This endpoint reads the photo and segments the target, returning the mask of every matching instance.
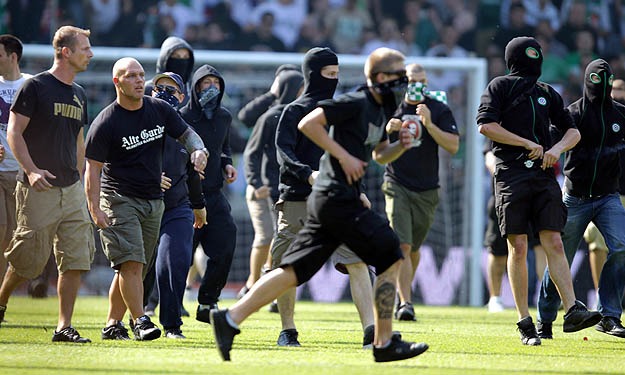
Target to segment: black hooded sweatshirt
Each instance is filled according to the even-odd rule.
[[[302,69],[305,84],[304,93],[284,109],[279,121],[276,136],[277,157],[280,165],[280,181],[279,185],[280,199],[288,201],[305,201],[312,190],[308,180],[313,170],[319,170],[319,160],[323,153],[322,149],[298,130],[298,124],[300,120],[314,109],[319,101],[332,98],[338,83],[338,79],[329,79],[321,76],[321,68],[330,65],[338,65],[338,59],[335,53],[328,48],[314,47],[305,54]]]
[[[223,174],[225,166],[229,164],[232,165],[231,149],[229,140],[232,117],[229,111],[221,106],[221,102],[225,91],[225,81],[219,72],[213,67],[209,65],[203,65],[194,72],[193,76],[189,101],[180,111],[183,118],[200,136],[209,152],[209,156],[202,185],[204,194],[219,191],[223,186],[224,178]],[[199,103],[199,95],[196,89],[198,82],[208,75],[213,76],[218,78],[220,82],[220,92],[218,96],[216,109],[214,111],[212,119],[208,120]]]
[[[187,92],[190,92],[189,81],[190,80],[194,65],[194,53],[191,45],[182,38],[172,36],[165,39],[161,45],[160,52],[156,65],[156,74],[167,72],[173,72],[178,74],[182,77],[183,81],[187,86]],[[170,58],[173,52],[184,47],[190,51],[190,58],[187,60]],[[145,85],[145,94],[150,96],[153,88],[153,83],[150,79]],[[188,101],[189,96],[186,96],[184,105]]]
[[[298,71],[291,70],[280,73],[279,88],[280,95],[275,106],[268,109],[258,120],[252,131],[244,152],[244,161],[245,175],[247,184],[253,186],[256,190],[264,185],[271,187],[271,197],[274,202],[278,200],[279,166],[276,155],[275,134],[280,116],[286,105],[296,99],[298,92],[302,86],[303,82],[303,75]]]
[[[565,179],[565,191],[569,194],[576,197],[590,197],[616,193],[619,189],[619,178],[621,171],[619,156],[619,151],[623,150],[625,131],[625,106],[611,99],[613,73],[607,62],[600,58],[591,62],[586,68],[584,76],[584,85],[583,96],[568,107],[581,134],[581,139],[577,145],[566,153],[564,169]]]
[[[506,47],[505,52],[506,64],[509,70],[509,74],[495,78],[489,83],[482,96],[477,116],[477,126],[493,122],[498,123],[507,130],[513,133],[543,146],[544,150],[549,150],[554,144],[549,130],[550,124],[556,127],[563,134],[570,128],[576,128],[569,111],[564,106],[561,96],[550,86],[542,82],[538,83],[543,59],[541,47],[535,39],[530,37],[518,37],[511,40]],[[541,162],[525,164],[528,160],[529,151],[522,147],[493,142],[493,152],[496,158],[498,167],[508,168],[515,167],[525,168],[528,164],[539,169]]]

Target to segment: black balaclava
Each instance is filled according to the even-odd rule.
[[[542,50],[540,45],[533,37],[515,37],[507,45],[505,49],[505,61],[510,75],[522,77],[537,81],[541,74],[541,70],[543,59]]]
[[[338,79],[330,79],[326,78],[321,75],[321,69],[326,66],[333,65],[338,65],[338,56],[329,48],[314,47],[305,54],[302,66],[302,72],[304,76],[305,86],[304,93],[307,95],[319,100],[332,98],[338,84]]]
[[[602,106],[607,106],[611,105],[611,99],[612,83],[614,76],[610,66],[604,59],[596,59],[590,62],[586,68],[584,76],[584,101],[590,102],[585,104],[591,104]]]
[[[291,102],[297,98],[297,95],[303,84],[303,76],[301,72],[297,70],[284,70],[279,73],[279,86],[278,91],[279,95],[277,99],[277,104],[287,104]]]

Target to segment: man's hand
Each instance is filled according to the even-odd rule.
[[[233,166],[229,164],[225,166],[224,171],[224,177],[225,181],[229,184],[234,182],[236,180],[237,176],[237,171]]]
[[[543,158],[543,162],[541,166],[543,170],[554,166],[560,158],[561,152],[554,147],[544,153]]]
[[[540,145],[533,142],[529,140],[527,140],[527,142],[524,147],[531,152],[528,155],[529,159],[534,160],[541,159],[543,156],[543,147]]]
[[[164,192],[169,189],[171,188],[171,178],[167,177],[164,172],[163,172],[161,176],[161,181],[160,186],[162,191]]]
[[[107,216],[105,212],[103,211],[98,207],[91,207],[90,206],[89,211],[94,222],[97,227],[101,229],[104,229],[110,226],[112,223],[111,219]]]
[[[57,177],[46,170],[37,169],[27,174],[31,188],[32,187],[37,191],[41,192],[49,190],[53,186],[48,182],[47,178],[54,179]]]
[[[398,139],[403,149],[408,149],[412,147],[412,143],[414,139],[408,128],[402,127],[399,131],[399,137]]]
[[[365,208],[371,209],[372,206],[370,201],[368,198],[365,193],[360,193],[360,199],[362,203]]]
[[[206,210],[207,209],[204,208],[200,209],[193,209],[194,219],[194,221],[193,228],[198,229],[202,227],[206,224],[207,224],[206,214]]]
[[[424,127],[429,128],[432,124],[431,117],[431,113],[427,105],[423,104],[418,104],[416,110],[416,114],[420,116],[421,123],[422,123]]]
[[[191,154],[190,159],[191,162],[194,166],[194,170],[195,170],[199,173],[202,178],[206,167],[207,161],[207,157],[206,153],[202,150],[196,150]]]
[[[399,119],[395,118],[391,118],[388,122],[386,126],[386,132],[389,134],[395,131],[399,131],[401,129],[402,125],[402,121]]]
[[[352,185],[351,184],[359,180],[364,176],[367,163],[353,156],[348,154],[344,159],[338,160],[346,176],[348,184]]]
[[[271,190],[272,189],[268,186],[262,186],[259,188],[254,190],[254,198],[258,200],[265,199],[269,197]]]

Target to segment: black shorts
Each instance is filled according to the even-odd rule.
[[[508,253],[507,241],[501,235],[499,228],[495,207],[495,198],[492,194],[487,204],[488,217],[487,215],[487,225],[484,244],[488,249],[490,253],[496,256],[506,256]]]
[[[398,238],[390,226],[388,220],[380,215],[364,207],[359,199],[338,199],[327,194],[314,191],[309,197],[307,203],[308,216],[305,224],[293,243],[285,252],[280,267],[293,266],[299,285],[307,281],[322,267],[339,245],[343,243],[348,247],[367,264],[374,266],[377,274],[382,273],[402,257]]]
[[[552,168],[543,171],[539,168],[526,169],[520,168],[498,168],[495,175],[496,209],[501,233],[504,238],[509,234],[524,234],[549,230],[561,232],[566,222],[567,216],[567,210],[562,200],[561,189],[556,179]]]

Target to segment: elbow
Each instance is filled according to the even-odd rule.
[[[448,151],[449,151],[450,154],[455,155],[459,150],[459,143],[455,143],[457,144],[451,146]]]
[[[483,125],[479,125],[478,128],[479,133],[485,136],[488,136],[489,131],[489,127],[488,124],[481,124]]]

